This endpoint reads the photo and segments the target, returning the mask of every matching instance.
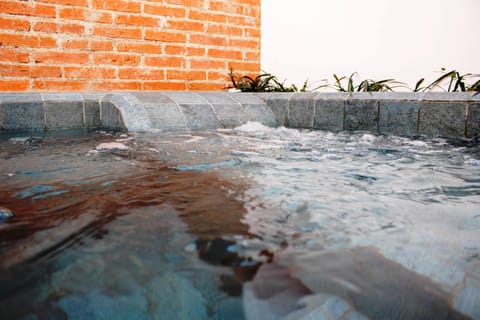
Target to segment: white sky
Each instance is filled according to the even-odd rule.
[[[391,78],[405,82],[412,87],[419,78],[426,77],[426,82],[438,78],[440,68],[456,69],[463,73],[480,73],[480,0],[294,0],[262,0],[262,69],[277,76],[280,80],[287,79],[287,83],[302,84],[307,77],[311,82],[327,78],[332,82],[332,74],[349,76],[352,72],[358,72],[360,80],[370,78],[376,80]]]

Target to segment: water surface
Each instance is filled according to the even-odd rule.
[[[3,137],[0,143],[0,206],[13,211],[14,217],[0,222],[0,318],[17,319],[303,319],[480,319],[480,148],[475,142],[373,135],[366,133],[334,133],[278,128],[274,129],[251,123],[233,130],[186,134],[157,132],[125,135],[98,132],[64,137],[55,135],[41,137],[17,134]],[[125,148],[96,151],[99,144],[113,142],[124,144]]]

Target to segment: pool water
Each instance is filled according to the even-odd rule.
[[[210,132],[180,133],[157,132],[124,134],[101,132],[54,134],[39,136],[28,134],[4,134],[0,138],[0,211],[12,212],[15,216],[0,218],[0,319],[472,319],[480,319],[480,147],[475,141],[396,137],[359,132],[334,134],[329,132],[265,127],[257,123],[249,123],[235,129]]]

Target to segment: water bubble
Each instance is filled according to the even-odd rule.
[[[5,207],[1,207],[0,205],[0,222],[6,220],[7,220],[13,217],[14,216],[13,212],[9,209]]]

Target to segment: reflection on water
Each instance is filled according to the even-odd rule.
[[[479,147],[471,142],[450,143],[444,140],[409,139],[362,134],[335,134],[248,125],[235,130],[207,133],[114,135],[95,133],[64,138],[20,136],[6,137],[0,142],[0,206],[15,215],[0,221],[0,319],[17,319],[373,319],[480,319],[480,239],[478,235],[480,194]],[[128,147],[97,152],[96,146],[105,142],[118,142]]]

